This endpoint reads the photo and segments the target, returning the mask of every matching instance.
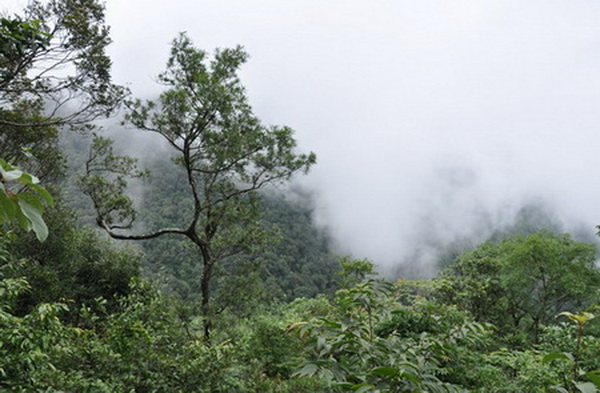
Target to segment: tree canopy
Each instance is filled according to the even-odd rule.
[[[168,227],[141,234],[130,234],[119,230],[130,229],[136,217],[131,200],[124,195],[126,174],[137,174],[131,162],[114,154],[102,139],[96,139],[86,166],[87,171],[81,182],[85,193],[91,197],[98,213],[97,222],[113,238],[135,240],[150,239],[169,234],[184,236],[197,246],[202,262],[202,269],[200,283],[203,313],[208,319],[206,332],[210,331],[210,300],[211,283],[217,263],[251,249],[261,242],[265,235],[259,219],[259,199],[257,191],[267,185],[288,180],[296,172],[306,171],[316,160],[314,153],[300,154],[295,152],[296,142],[289,127],[264,126],[253,113],[237,72],[248,56],[241,47],[217,50],[213,58],[209,60],[207,53],[194,47],[190,39],[182,33],[174,40],[166,71],[159,75],[158,81],[167,87],[157,102],[136,100],[130,103],[129,122],[141,130],[160,135],[175,151],[174,160],[184,173],[189,192],[193,199],[193,208],[188,220],[177,227]],[[107,172],[118,173],[114,181],[104,176]]]
[[[89,120],[108,115],[122,102],[125,90],[111,82],[110,68],[111,62],[105,51],[110,41],[108,29],[104,22],[104,6],[96,0],[53,0],[45,2],[36,0],[30,2],[22,15],[0,18],[0,126],[32,127],[54,125],[66,125],[76,128],[89,127]],[[36,115],[25,118],[16,118],[10,114],[25,104],[36,109]]]
[[[542,230],[530,235],[514,235],[506,237],[497,242],[486,242],[474,250],[463,254],[442,275],[437,294],[450,303],[456,304],[472,313],[477,320],[494,323],[506,333],[525,332],[530,335],[537,336],[541,325],[548,323],[560,312],[569,309],[580,309],[596,300],[598,295],[597,289],[600,284],[600,272],[595,268],[596,250],[593,245],[576,241],[566,234],[559,235],[546,230]]]

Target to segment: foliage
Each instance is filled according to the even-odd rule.
[[[262,247],[250,257],[262,266],[261,277],[268,291],[275,293],[283,293],[287,302],[297,297],[312,297],[318,294],[331,294],[338,287],[334,277],[339,268],[339,258],[331,252],[330,242],[325,232],[315,227],[312,217],[313,210],[309,202],[298,195],[298,200],[287,200],[285,196],[264,192],[262,196],[262,220],[265,226],[270,226],[275,233],[277,238]]]
[[[23,317],[17,317],[11,314],[6,300],[16,296],[20,292],[26,288],[26,282],[22,280],[0,280],[0,331],[3,337],[0,352],[0,388],[14,391],[32,391],[37,387],[42,384],[43,374],[52,370],[53,365],[49,358],[49,353],[66,338],[65,327],[59,322],[57,315],[66,308],[62,304],[40,304],[30,313]]]
[[[125,296],[129,291],[129,281],[140,276],[140,254],[131,249],[117,249],[89,228],[81,229],[75,226],[69,213],[58,209],[49,212],[46,217],[50,230],[50,235],[43,244],[37,243],[27,236],[16,237],[7,243],[7,247],[14,256],[10,261],[0,262],[0,266],[4,264],[4,273],[7,277],[16,278],[25,277],[32,288],[19,296],[14,310],[18,315],[24,315],[41,303],[66,302],[71,309],[63,314],[64,318],[70,322],[79,320],[78,310],[85,305],[99,312],[106,313],[114,312],[116,308],[116,297]],[[100,304],[97,299],[104,299]]]
[[[22,16],[0,18],[0,125],[15,127],[31,127],[55,125],[67,125],[77,128],[85,127],[91,119],[110,114],[124,96],[124,90],[111,83],[110,72],[111,63],[105,52],[110,40],[107,28],[104,24],[104,6],[95,0],[53,0],[46,2],[30,1]],[[25,105],[38,109],[35,116],[15,119],[12,115]],[[78,105],[67,105],[76,101]]]
[[[395,300],[395,288],[390,284],[379,280],[368,279],[351,288],[338,291],[337,300],[339,314],[333,318],[321,318],[317,321],[297,323],[291,327],[306,341],[308,356],[295,375],[308,376],[318,376],[328,381],[336,391],[343,390],[362,392],[407,391],[455,392],[462,391],[460,387],[444,382],[442,377],[444,373],[440,366],[459,342],[477,340],[485,330],[484,326],[474,323],[461,324],[437,336],[424,331],[415,339],[409,339],[395,329],[391,330],[383,326],[390,326],[391,308],[402,307]]]
[[[9,222],[17,222],[20,228],[25,231],[33,230],[39,240],[44,241],[48,235],[48,228],[42,217],[44,210],[44,204],[53,205],[54,201],[51,195],[39,184],[39,180],[34,176],[15,167],[0,158],[0,225]]]
[[[274,364],[258,362],[248,357],[251,349],[227,340],[208,347],[180,322],[174,302],[143,281],[133,281],[130,294],[120,299],[118,310],[113,312],[98,325],[94,312],[84,307],[80,310],[86,328],[67,326],[59,318],[66,309],[65,304],[42,304],[20,318],[12,312],[14,300],[27,285],[25,280],[0,278],[0,335],[4,338],[0,350],[0,388],[12,391],[73,391],[118,392],[142,391],[153,392],[200,392],[204,393],[233,392],[277,392],[281,393],[304,392],[323,392],[319,382],[305,379],[287,380],[281,377],[264,377],[263,368],[278,367]],[[252,351],[257,345],[268,352],[270,347],[251,339]],[[285,341],[286,334],[279,335]]]
[[[0,150],[5,161],[30,173],[34,173],[45,185],[58,180],[63,174],[65,167],[63,154],[58,146],[59,134],[58,128],[51,126],[26,127],[11,125],[3,125],[0,129]],[[13,112],[5,111],[0,114],[5,119],[15,123],[32,121],[37,122],[44,122],[44,116],[40,114],[43,109],[30,104],[15,105]]]
[[[594,265],[596,252],[593,245],[576,242],[567,235],[559,235],[543,230],[531,235],[515,235],[505,238],[499,242],[488,242],[481,245],[476,250],[465,253],[441,275],[437,282],[436,296],[448,303],[454,304],[472,313],[477,320],[494,323],[498,328],[501,335],[517,344],[538,336],[542,325],[552,322],[557,313],[572,307],[580,307],[592,303],[597,295],[597,288],[600,283],[600,273]]]
[[[312,210],[306,198],[300,195],[293,199],[272,190],[265,190],[259,194],[261,225],[270,231],[269,241],[253,249],[251,254],[244,253],[228,259],[217,267],[217,278],[214,282],[214,290],[223,293],[225,287],[232,288],[241,284],[238,280],[248,279],[258,274],[258,281],[254,281],[253,287],[270,298],[283,296],[289,301],[297,297],[311,297],[321,293],[331,293],[336,286],[335,273],[339,268],[339,259],[331,252],[328,239],[324,231],[317,229],[312,221]],[[177,226],[193,213],[193,199],[187,188],[185,173],[166,157],[156,157],[148,162],[147,167],[151,174],[143,183],[144,196],[137,211],[145,227],[153,230],[163,227]],[[200,290],[197,275],[199,264],[197,249],[183,238],[171,236],[158,238],[140,243],[145,254],[144,267],[146,274],[162,283],[165,290],[176,293],[186,300],[197,299]],[[265,297],[256,296],[256,301],[264,301]],[[214,300],[221,303],[217,294]],[[172,201],[165,205],[164,200]]]
[[[12,80],[25,71],[26,58],[32,56],[32,54],[39,50],[43,50],[50,45],[51,35],[44,30],[40,19],[24,20],[17,16],[13,18],[0,17],[0,88],[7,86]]]
[[[119,248],[90,228],[81,228],[63,203],[70,186],[56,182],[63,171],[62,153],[58,147],[59,127],[92,128],[86,121],[112,113],[126,92],[111,83],[106,47],[110,41],[102,5],[95,0],[32,1],[22,16],[0,17],[0,171],[0,225],[15,221],[24,231],[32,230],[43,243],[34,241],[34,234],[16,230],[0,232],[0,390],[20,392],[231,392],[318,393],[346,391],[365,392],[596,392],[600,384],[600,330],[593,316],[600,280],[593,247],[547,231],[530,232],[548,219],[534,206],[520,213],[523,219],[513,230],[529,232],[492,241],[464,254],[436,280],[388,282],[374,279],[375,267],[370,261],[343,258],[338,266],[329,252],[327,237],[312,227],[310,206],[292,203],[264,188],[308,169],[316,161],[313,154],[297,154],[291,128],[263,126],[253,113],[236,72],[248,57],[241,47],[217,51],[213,58],[195,48],[184,34],[175,39],[165,73],[158,78],[167,88],[156,102],[130,101],[128,121],[140,129],[160,135],[172,149],[172,166],[156,160],[148,195],[140,205],[144,222],[136,221],[138,205],[128,197],[130,177],[147,177],[132,159],[118,154],[109,140],[95,136],[80,185],[95,204],[97,223],[115,239],[143,240],[149,276],[175,281],[169,288],[183,296],[175,297],[140,278],[141,253],[132,247]],[[202,315],[195,311],[190,293],[200,291]],[[332,295],[336,270],[340,289]],[[31,173],[37,174],[51,192],[42,187]],[[447,259],[464,247],[457,244]],[[142,227],[150,232],[132,235]],[[212,345],[205,344],[211,330]]]
[[[557,370],[542,361],[544,354],[534,350],[509,350],[505,348],[500,349],[484,355],[480,360],[484,365],[481,370],[475,369],[475,376],[480,378],[478,385],[484,385],[482,391],[487,392],[497,392],[506,393],[522,391],[524,392],[543,393],[550,391],[551,387],[559,381],[562,370]],[[471,367],[477,367],[474,363]]]
[[[575,392],[592,393],[600,391],[600,370],[586,371],[581,368],[581,357],[583,330],[584,326],[591,320],[595,318],[593,314],[586,312],[575,314],[566,311],[559,314],[558,317],[562,316],[566,317],[577,326],[576,340],[574,353],[568,352],[555,352],[549,353],[544,356],[544,362],[551,362],[555,360],[566,361],[569,366],[570,372],[565,372],[563,376],[563,386],[557,386],[556,390],[560,392]],[[583,375],[588,381],[580,381]]]
[[[373,263],[366,259],[360,260],[354,259],[350,257],[341,257],[340,262],[341,270],[338,274],[340,278],[339,283],[342,288],[349,289],[365,280],[369,276],[375,275],[375,267]]]
[[[181,227],[165,227],[140,235],[125,234],[118,230],[130,228],[136,216],[129,199],[123,195],[125,185],[120,177],[101,181],[90,167],[104,166],[107,172],[126,173],[130,168],[121,166],[120,158],[101,151],[91,150],[87,166],[88,170],[82,180],[86,194],[92,199],[98,213],[97,222],[111,236],[118,239],[147,240],[170,234],[184,237],[196,246],[202,261],[200,284],[202,312],[206,317],[205,334],[208,339],[214,309],[211,304],[211,287],[217,268],[224,260],[252,249],[265,240],[265,232],[259,221],[259,198],[256,191],[267,185],[288,180],[294,173],[307,170],[315,161],[314,154],[296,154],[292,129],[285,127],[265,127],[253,114],[236,71],[248,57],[241,47],[217,51],[212,61],[208,60],[205,52],[194,48],[189,38],[182,34],[174,41],[166,70],[158,78],[168,89],[160,95],[159,103],[132,101],[128,120],[139,129],[158,134],[166,140],[176,153],[174,160],[183,170],[190,195],[193,199],[193,212]],[[112,169],[107,163],[115,164]]]
[[[130,228],[136,217],[136,212],[131,199],[124,194],[127,186],[127,177],[134,178],[140,178],[146,176],[145,172],[137,170],[137,161],[132,158],[115,154],[112,140],[94,134],[89,156],[85,164],[85,176],[80,177],[80,189],[85,195],[90,195],[98,216],[97,220],[99,224],[113,226],[118,229]],[[113,175],[110,180],[103,177],[107,171]]]
[[[590,372],[573,377],[573,359],[579,358],[578,370],[591,369],[598,359],[599,337],[582,334],[577,356],[569,355],[577,345],[577,334],[563,324],[543,328],[539,346],[521,350],[497,348],[493,326],[474,322],[467,313],[431,298],[425,283],[392,283],[367,278],[353,286],[339,290],[333,300],[322,296],[311,299],[299,298],[289,304],[265,304],[244,317],[224,312],[223,321],[213,333],[213,346],[204,345],[202,320],[182,316],[182,304],[134,276],[125,290],[117,293],[104,289],[102,282],[115,286],[122,275],[117,266],[127,263],[127,255],[100,241],[89,231],[81,235],[54,228],[47,242],[27,252],[28,239],[0,237],[0,335],[3,339],[0,349],[0,389],[15,391],[172,392],[334,392],[338,391],[383,392],[425,391],[432,392],[548,392],[553,386],[559,391],[590,391],[598,373]],[[65,279],[72,273],[49,258],[62,247],[75,242],[74,251],[57,253],[56,260],[87,272],[96,280],[80,282],[66,280],[63,300],[40,296],[45,290],[55,293],[56,283],[39,281],[36,265],[11,255],[11,251],[48,264],[45,275],[54,270]],[[50,225],[65,220],[49,215]],[[93,271],[97,256],[106,259]],[[28,298],[29,308],[21,307],[23,298]]]

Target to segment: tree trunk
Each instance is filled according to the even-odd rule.
[[[210,283],[213,273],[214,262],[211,258],[209,253],[203,251],[203,265],[200,284],[201,294],[201,312],[204,319],[203,325],[204,331],[204,339],[206,343],[210,343],[210,335],[212,328],[212,316],[210,300]]]

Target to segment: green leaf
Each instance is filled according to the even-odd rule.
[[[600,370],[595,370],[587,373],[584,375],[593,383],[594,383],[597,388],[600,388]]]
[[[549,388],[553,389],[551,390],[558,393],[569,393],[568,390],[560,386],[553,386]]]
[[[361,384],[353,385],[351,389],[355,391],[357,393],[366,393],[372,391],[374,388],[374,386],[370,384],[362,383]]]
[[[16,218],[17,222],[18,222],[21,229],[27,232],[31,230],[32,228],[32,224],[28,217],[23,213],[22,209],[19,205],[15,203],[14,218]]]
[[[303,368],[296,372],[296,375],[303,376],[310,376],[308,377],[315,375],[318,370],[318,366],[317,365],[312,363],[307,363]]]
[[[34,208],[39,211],[40,211],[40,215],[44,210],[44,206],[38,197],[38,196],[30,192],[23,192],[18,194],[18,198],[29,204]]]
[[[594,384],[590,382],[582,382],[580,383],[576,383],[576,388],[582,393],[596,393],[599,391],[598,390]]]
[[[385,367],[379,367],[372,370],[371,373],[372,375],[383,376],[394,376],[398,375],[398,371],[395,368],[387,366],[383,366]]]
[[[48,228],[43,220],[41,215],[43,211],[22,199],[21,198],[18,202],[19,205],[23,214],[30,220],[32,228],[36,235],[39,241],[43,241],[47,238],[48,234]]]
[[[35,176],[29,173],[24,172],[19,179],[21,182],[25,184],[30,186],[39,183],[39,179]]]
[[[13,219],[15,215],[15,203],[7,195],[4,190],[4,186],[0,182],[0,224],[6,221]]]
[[[404,371],[401,373],[401,377],[404,379],[414,383],[415,384],[421,384],[421,379],[414,373],[406,371]]]
[[[37,184],[31,184],[30,187],[40,195],[46,202],[49,206],[54,206],[54,200],[50,193],[43,187]]]
[[[569,353],[561,352],[563,353],[550,353],[546,355],[542,358],[544,363],[548,363],[556,359],[560,359],[570,361],[574,361],[573,355]]]

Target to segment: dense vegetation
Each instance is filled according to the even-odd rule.
[[[311,224],[310,201],[286,191],[255,187],[264,173],[279,174],[282,179],[313,162],[315,157],[293,153],[294,142],[289,128],[264,128],[251,113],[238,80],[231,75],[246,55],[238,49],[220,52],[222,57],[196,75],[205,55],[181,35],[174,47],[176,70],[174,89],[166,91],[161,106],[174,110],[149,116],[154,106],[131,100],[130,120],[144,127],[150,119],[184,155],[169,154],[148,162],[149,177],[136,186],[145,197],[136,203],[127,197],[126,174],[148,174],[134,171],[135,161],[118,154],[107,139],[91,138],[89,120],[110,113],[123,99],[124,90],[112,85],[104,49],[109,42],[102,6],[92,0],[53,0],[45,6],[34,1],[23,17],[3,17],[0,21],[0,269],[0,390],[20,392],[427,392],[597,392],[600,388],[600,327],[598,323],[600,278],[595,247],[554,230],[516,223],[512,234],[499,233],[487,242],[439,261],[444,268],[434,280],[379,280],[371,261],[333,257],[326,236]],[[192,177],[185,160],[194,161],[177,127],[186,127],[196,137],[186,90],[177,85],[188,66],[194,73],[194,89],[234,101],[221,100],[207,140],[189,142],[188,148],[208,144],[213,162],[203,157],[192,170],[208,176]],[[212,250],[234,248],[236,252],[219,259],[209,255],[213,271],[209,284],[200,280],[208,262],[198,256],[194,235]],[[78,171],[97,153],[102,169],[112,169],[113,176],[91,179]],[[169,229],[162,236],[141,236],[142,242],[115,241],[96,229],[98,224],[117,238],[131,238],[126,229],[148,234],[185,224],[183,231]],[[73,78],[48,78],[57,52],[71,68]],[[237,171],[214,181],[216,199],[203,200],[211,175],[235,167]],[[227,150],[219,147],[221,136],[236,140]],[[77,188],[78,184],[94,196],[94,207]],[[77,99],[79,103],[71,113],[62,104]],[[204,302],[206,285],[210,286],[210,308]],[[26,71],[50,66],[41,76]],[[242,161],[251,156],[257,161],[245,169]],[[91,157],[80,150],[96,143]],[[255,157],[264,145],[273,147]],[[230,203],[218,205],[226,194]]]

